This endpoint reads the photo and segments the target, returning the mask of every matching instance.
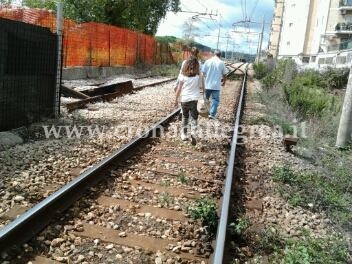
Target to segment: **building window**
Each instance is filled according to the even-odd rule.
[[[319,64],[325,64],[325,58],[319,58],[318,63]]]
[[[327,57],[325,60],[325,64],[333,64],[333,57]]]
[[[289,27],[292,27],[293,23],[289,23]]]
[[[316,62],[316,56],[311,56],[311,61],[312,63]]]
[[[287,44],[288,47],[290,45],[290,41],[287,41],[286,45]]]
[[[305,55],[302,59],[302,62],[305,63],[309,63],[310,59],[310,57],[306,56]]]

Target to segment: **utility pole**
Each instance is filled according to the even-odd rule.
[[[219,26],[218,30],[217,45],[217,51],[219,48],[219,40],[220,36],[221,22],[221,15],[220,13],[219,20]]]
[[[262,24],[262,30],[259,36],[258,48],[257,53],[257,63],[261,62],[260,61],[261,53],[263,38],[264,31],[265,19],[263,15]]]
[[[234,54],[235,44],[233,44],[231,58],[233,62],[234,60]]]
[[[226,45],[225,56],[225,60],[227,57],[227,53],[228,49],[229,39],[230,37],[228,33],[227,36],[227,40]]]
[[[352,129],[352,69],[350,69],[350,72],[347,87],[343,106],[341,115],[340,120],[337,137],[336,144],[337,147],[340,148],[346,147],[346,146],[352,138],[351,139]]]
[[[56,118],[58,118],[60,114],[60,93],[61,81],[62,75],[61,77],[62,59],[62,53],[63,33],[63,5],[61,1],[59,1],[55,4],[57,4],[57,52],[57,65],[56,80],[55,99],[54,97],[55,103],[55,107],[54,114]]]

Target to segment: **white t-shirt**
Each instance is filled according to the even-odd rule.
[[[213,56],[213,57],[209,59],[205,62],[203,66],[202,71],[205,76],[205,89],[218,90],[220,90],[221,86],[221,80],[224,74],[225,75],[226,75],[228,71],[223,61],[219,60],[221,59],[216,56]]]
[[[179,76],[179,81],[183,83],[180,98],[181,96],[181,102],[186,102],[198,100],[200,96],[200,87],[199,89],[200,83],[199,85],[200,80],[199,75],[198,75],[191,77],[183,76],[185,75],[181,74]]]

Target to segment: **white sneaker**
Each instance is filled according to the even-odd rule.
[[[183,141],[187,140],[187,135],[183,133],[181,133],[181,140]]]

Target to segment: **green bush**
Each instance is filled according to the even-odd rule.
[[[249,228],[250,224],[250,220],[246,217],[242,217],[244,216],[237,218],[235,222],[231,223],[230,223],[229,227],[230,231],[231,232],[237,235],[240,235]]]
[[[348,82],[349,73],[349,69],[347,68],[337,69],[331,68],[327,68],[326,70],[321,73],[321,83],[324,88],[328,90],[340,89],[344,89],[346,86]]]
[[[316,75],[310,73],[304,74],[297,77],[292,81],[292,83],[283,87],[286,101],[291,106],[293,110],[297,112],[303,117],[319,117],[323,116],[326,111],[332,112],[336,113],[340,111],[341,106],[334,97],[334,96],[328,93],[316,84],[320,82]]]
[[[279,83],[280,83],[278,76],[276,72],[274,72],[264,77],[262,80],[263,89],[267,91],[271,88],[272,88]]]
[[[255,63],[253,66],[253,68],[255,72],[256,78],[259,79],[259,80],[264,78],[269,72],[267,65],[265,63],[259,62],[260,63]]]

